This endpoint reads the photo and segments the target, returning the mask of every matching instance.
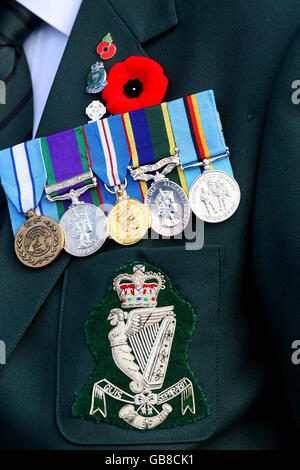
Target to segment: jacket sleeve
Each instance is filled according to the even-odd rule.
[[[298,355],[297,350],[300,346],[300,27],[289,47],[272,92],[265,128],[260,159],[252,228],[252,272],[262,311],[269,328],[278,355],[270,366],[279,379],[283,376],[293,415],[300,430],[300,349]]]

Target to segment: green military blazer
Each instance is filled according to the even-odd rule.
[[[232,218],[221,224],[205,224],[205,244],[201,250],[186,251],[184,240],[144,240],[135,246],[123,247],[109,241],[101,251],[86,259],[75,259],[65,253],[45,269],[31,270],[20,264],[14,254],[12,233],[5,199],[2,193],[0,221],[0,339],[6,343],[7,360],[0,370],[0,448],[5,449],[258,449],[295,448],[299,441],[300,407],[299,367],[291,362],[291,343],[300,337],[299,311],[300,299],[300,224],[298,219],[300,203],[300,105],[294,104],[292,83],[300,77],[300,3],[295,0],[150,0],[84,0],[74,26],[52,88],[38,131],[38,136],[45,136],[86,122],[85,109],[92,98],[85,93],[86,76],[91,64],[98,60],[94,50],[104,34],[111,32],[118,53],[104,65],[108,68],[132,55],[143,55],[159,61],[169,79],[166,101],[208,89],[214,89],[235,176],[241,187],[242,197],[240,207]],[[95,360],[85,340],[84,325],[90,313],[102,301],[116,268],[135,260],[145,260],[167,272],[179,294],[193,304],[197,317],[196,327],[189,350],[189,363],[203,389],[211,408],[210,414],[201,420],[183,426],[142,432],[73,417],[70,411],[76,393],[80,393],[95,369]]]

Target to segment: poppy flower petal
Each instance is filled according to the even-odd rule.
[[[146,91],[160,92],[164,95],[167,89],[168,85],[168,80],[166,76],[162,74],[155,74],[143,81],[143,90]]]
[[[108,73],[107,81],[110,82],[115,82],[120,84],[122,81],[122,84],[126,83],[130,78],[126,66],[121,62],[120,62],[113,65]]]
[[[162,102],[163,97],[164,95],[156,93],[150,92],[145,92],[139,96],[140,109],[141,108],[156,105]]]
[[[161,65],[152,59],[146,57],[140,56],[132,56],[130,57],[124,61],[124,64],[127,69],[129,74],[139,72],[139,75],[143,74],[145,77],[151,74],[158,73],[163,73],[163,69]]]
[[[168,84],[168,78],[163,74],[163,69],[158,63],[151,59],[145,57],[133,56],[122,62],[115,64],[108,73],[107,80],[108,83],[102,92],[102,96],[106,103],[107,110],[113,114],[123,113],[149,106],[159,104],[162,100],[166,92]],[[130,81],[138,80],[142,85],[141,90],[139,95],[128,96],[125,92],[124,85],[128,84],[130,88]]]
[[[113,82],[108,82],[102,93],[102,97],[108,104],[112,99],[117,98],[118,100],[122,100],[124,98],[128,99],[124,93],[123,94],[123,90],[124,89],[119,86],[118,86]]]
[[[109,100],[106,105],[107,110],[112,114],[118,114],[127,112],[142,108],[138,98],[134,98],[132,99],[128,98],[124,95],[120,100],[119,98],[115,97],[114,98]]]

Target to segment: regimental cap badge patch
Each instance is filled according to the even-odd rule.
[[[116,274],[106,296],[97,308],[91,313],[86,325],[86,333],[87,341],[97,361],[97,366],[95,372],[82,392],[76,399],[72,409],[73,416],[111,423],[127,428],[143,430],[157,428],[167,428],[192,422],[203,418],[209,414],[209,407],[206,398],[187,361],[188,349],[196,323],[196,316],[190,303],[180,297],[175,291],[168,276],[159,269],[145,262],[136,262],[120,268]]]

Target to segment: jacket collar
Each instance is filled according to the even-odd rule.
[[[139,42],[143,43],[155,38],[160,35],[167,32],[178,24],[178,20],[174,2],[174,0],[152,0],[148,2],[144,2],[141,9],[141,0],[109,0],[109,2]]]
[[[82,0],[49,0],[36,2],[36,0],[16,0],[22,5],[33,13],[42,20],[67,36],[69,36],[71,31],[77,14],[81,4]]]

